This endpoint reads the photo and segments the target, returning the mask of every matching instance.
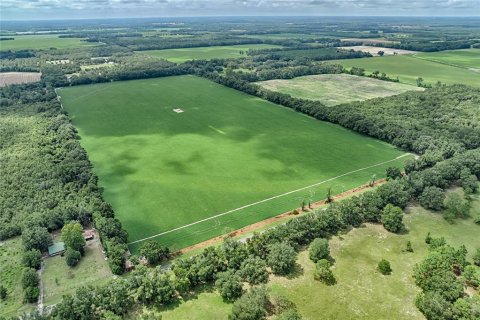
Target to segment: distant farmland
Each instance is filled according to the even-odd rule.
[[[356,67],[362,67],[369,73],[377,71],[386,73],[389,77],[394,78],[398,76],[401,82],[412,84],[416,85],[416,80],[419,76],[424,79],[426,83],[434,84],[438,81],[447,84],[452,84],[457,83],[480,87],[480,73],[476,71],[418,58],[412,55],[398,55],[394,56],[379,57],[355,59],[335,60],[331,62],[340,64],[347,68]],[[458,57],[463,56],[462,50],[458,50]]]
[[[410,85],[385,81],[375,79],[344,74],[325,74],[321,75],[304,76],[286,80],[270,80],[257,83],[269,90],[281,92],[298,98],[318,100],[328,106],[332,106],[337,104],[399,94],[411,90],[421,90],[423,89]]]
[[[383,176],[386,166],[403,165],[405,153],[386,143],[357,134],[338,126],[313,119],[288,109],[194,76],[173,77],[72,87],[59,90],[64,106],[71,116],[82,138],[81,143],[86,149],[99,177],[100,185],[105,188],[105,197],[112,205],[129,234],[131,242],[161,234],[153,239],[175,248],[181,248],[223,233],[227,227],[236,229],[295,208],[303,201],[324,199],[328,188],[337,193],[368,182],[375,173],[378,179]],[[131,246],[134,251],[140,244],[136,243]]]
[[[435,62],[456,66],[475,69],[480,72],[480,49],[466,49],[464,50],[452,50],[439,52],[425,53],[421,53],[415,54],[415,57]]]
[[[27,83],[40,81],[41,75],[41,73],[31,72],[3,72],[5,73],[0,73],[0,87],[2,87],[13,84]]]
[[[0,41],[0,51],[9,50],[15,51],[22,50],[32,49],[33,50],[48,49],[53,48],[59,49],[70,48],[75,48],[85,46],[91,46],[97,44],[83,41],[78,38],[61,38],[57,35],[13,35],[14,40],[4,40]]]
[[[243,55],[246,55],[246,51],[250,49],[263,49],[281,47],[276,45],[254,44],[248,45],[215,46],[205,47],[186,48],[142,51],[140,52],[148,55],[168,60],[172,62],[179,63],[191,60],[207,60],[217,58],[225,59],[226,58],[237,58],[243,56],[239,51],[244,51]]]

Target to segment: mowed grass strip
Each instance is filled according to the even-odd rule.
[[[354,101],[359,101],[379,97],[384,97],[399,94],[411,90],[424,90],[421,88],[406,84],[390,82],[375,79],[344,74],[323,74],[319,75],[304,76],[286,80],[280,79],[264,81],[257,83],[266,89],[283,93],[288,94],[294,97],[305,99],[318,100],[328,106]]]
[[[37,50],[54,48],[59,49],[72,48],[76,48],[86,46],[92,46],[98,44],[83,41],[78,38],[61,38],[57,35],[19,35],[21,36],[13,35],[14,40],[4,40],[0,41],[0,51],[9,50],[15,51],[32,49],[30,50]]]
[[[185,48],[174,49],[154,50],[141,51],[141,53],[156,57],[165,59],[172,62],[179,63],[191,60],[208,60],[218,58],[218,59],[235,58],[246,56],[246,52],[250,49],[254,50],[272,48],[279,48],[282,46],[263,44],[248,44],[246,45],[216,46],[205,47]]]
[[[319,121],[263,100],[194,76],[173,77],[64,88],[59,90],[63,104],[79,131],[82,146],[86,149],[100,179],[100,185],[105,188],[105,197],[113,206],[117,215],[129,233],[129,241],[135,241],[183,226],[277,195],[327,180],[324,184],[266,202],[156,238],[160,242],[175,248],[181,248],[220,234],[228,227],[239,228],[295,208],[306,196],[316,201],[325,198],[327,188],[331,186],[335,194],[367,182],[374,173],[379,179],[387,166],[403,164],[405,158],[353,173],[336,179],[331,178],[403,156],[403,152],[383,142],[360,135],[336,125]],[[173,112],[180,107],[184,113]]]
[[[352,59],[336,60],[331,62],[340,64],[348,69],[352,67],[360,67],[365,69],[369,73],[377,71],[386,73],[389,77],[394,78],[398,77],[401,82],[416,85],[416,80],[419,76],[424,79],[426,83],[433,84],[439,81],[445,84],[464,84],[472,86],[480,87],[480,73],[473,70],[466,69],[418,58],[411,55],[398,55],[394,56],[374,57],[368,58]]]

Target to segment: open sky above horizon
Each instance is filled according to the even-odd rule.
[[[27,20],[50,19],[144,17],[207,16],[280,16],[302,15],[345,16],[475,16],[480,16],[480,0],[412,0],[408,1],[388,0],[249,0],[222,0],[218,1],[208,0],[1,0],[0,5],[0,20]]]

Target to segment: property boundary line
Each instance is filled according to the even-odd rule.
[[[173,229],[169,230],[141,239],[133,241],[128,243],[128,245],[139,243],[148,240],[167,234],[183,229],[190,227],[194,225],[198,224],[238,211],[263,203],[297,192],[311,188],[334,180],[351,174],[365,170],[398,160],[412,154],[410,153],[406,153],[393,159],[369,166],[351,171],[316,183],[311,185],[300,188],[277,195],[230,210],[216,215],[193,222]]]

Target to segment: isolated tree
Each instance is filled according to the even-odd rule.
[[[312,261],[315,262],[322,259],[326,259],[329,257],[330,253],[329,244],[327,239],[323,238],[317,238],[312,241],[312,242],[309,247],[309,256]]]
[[[380,56],[383,56],[385,52],[381,50],[379,51],[378,52],[377,54]]]
[[[475,253],[473,258],[473,262],[476,266],[480,266],[480,248],[478,248]]]
[[[82,256],[84,252],[85,240],[82,233],[83,229],[80,223],[74,221],[64,225],[62,229],[62,239],[67,249],[71,249],[80,252]]]
[[[392,270],[389,261],[382,259],[378,264],[377,268],[380,273],[384,275],[388,275],[391,274]]]
[[[325,203],[326,201],[326,203],[330,203],[333,202],[332,190],[330,186],[327,190],[326,197]]]
[[[29,303],[34,303],[38,301],[38,298],[40,294],[40,291],[38,286],[32,287],[30,286],[24,289],[24,302]]]
[[[444,211],[444,216],[446,220],[452,222],[456,218],[466,218],[469,212],[470,206],[469,202],[461,197],[458,193],[452,192],[447,195],[444,203],[446,208],[445,213]]]
[[[36,226],[32,226],[34,227],[29,227],[24,229],[22,233],[22,240],[25,250],[31,250],[36,249],[42,252],[46,252],[48,249],[48,247],[52,242],[50,235],[47,229],[42,227]]]
[[[388,204],[383,210],[381,216],[381,221],[386,230],[395,233],[402,231],[405,227],[403,223],[403,213],[402,209],[391,204]]]
[[[267,282],[269,274],[268,274],[266,262],[260,258],[251,256],[243,261],[240,268],[238,272],[242,279],[242,280],[254,285]]]
[[[412,245],[410,240],[408,240],[406,246],[406,251],[409,252],[414,252]]]
[[[425,237],[425,242],[426,244],[430,244],[432,239],[431,234],[432,233],[428,232],[426,238]]]
[[[266,289],[263,287],[252,287],[249,291],[244,294],[233,304],[232,311],[231,315],[229,316],[229,320],[260,320],[265,318],[267,314],[267,309],[269,302],[269,298]]]
[[[2,285],[0,285],[0,300],[5,300],[7,296],[7,289]]]
[[[169,256],[169,250],[168,248],[161,245],[157,242],[152,240],[148,240],[143,243],[140,249],[140,255],[146,258],[148,262],[150,265],[154,265],[158,263]]]
[[[419,76],[416,80],[416,83],[418,87],[423,87],[424,85],[424,79],[420,77]]]
[[[397,167],[388,167],[386,170],[386,174],[387,180],[394,180],[399,178],[403,176],[402,175],[401,170]]]
[[[283,241],[282,243],[277,243],[270,246],[270,251],[267,258],[267,265],[271,267],[273,273],[280,275],[285,275],[292,271],[295,265],[296,257],[297,255],[293,247]]]
[[[67,248],[65,252],[65,259],[66,263],[69,267],[73,267],[77,265],[81,259],[81,253],[78,251],[71,248]]]
[[[444,191],[440,188],[432,186],[428,187],[426,187],[419,198],[420,203],[424,208],[433,210],[437,211],[442,210],[445,199],[445,195]]]
[[[224,300],[229,301],[233,301],[242,295],[243,290],[240,276],[235,273],[235,272],[231,270],[226,270],[228,271],[217,273],[217,279],[215,284],[220,294]]]
[[[22,264],[26,267],[35,269],[39,269],[41,265],[41,258],[42,258],[41,254],[39,250],[34,249],[34,250],[23,251],[22,261]]]
[[[336,280],[330,268],[331,265],[329,261],[325,259],[321,259],[316,262],[315,266],[314,275],[314,279],[322,282],[328,285],[332,285],[336,283]]]

